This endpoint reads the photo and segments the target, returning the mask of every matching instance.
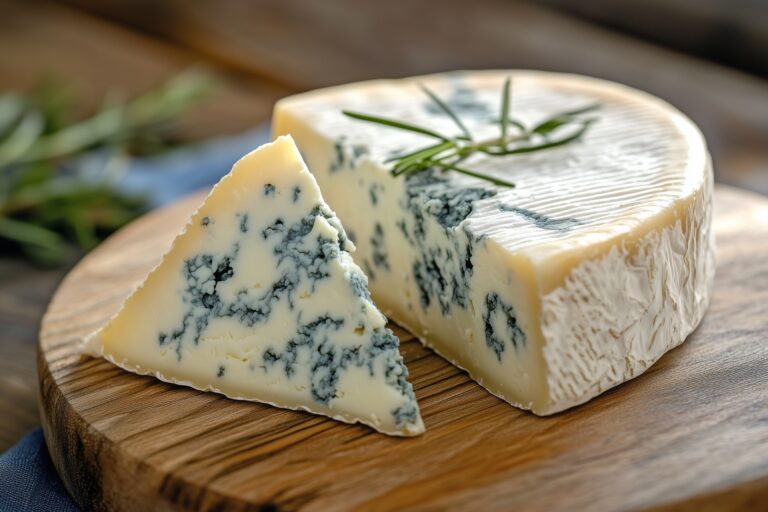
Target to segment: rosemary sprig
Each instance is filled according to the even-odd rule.
[[[145,154],[162,150],[173,144],[172,123],[178,116],[208,92],[213,84],[212,76],[195,71],[188,71],[177,76],[161,86],[128,101],[118,101],[113,97],[98,112],[84,119],[76,119],[67,87],[51,81],[28,94],[8,93],[0,94],[0,253],[23,254],[40,264],[58,264],[70,259],[75,246],[84,251],[96,245],[100,239],[145,211],[147,204],[143,198],[127,195],[113,187],[112,179],[117,171],[124,169],[129,155]],[[86,176],[85,165],[90,171]]]
[[[588,115],[600,108],[598,103],[554,114],[530,127],[511,115],[512,85],[511,79],[507,78],[502,87],[499,121],[500,136],[491,140],[477,141],[465,124],[449,105],[432,91],[422,84],[420,88],[438,108],[448,116],[458,128],[462,135],[448,136],[429,128],[398,120],[344,110],[343,114],[354,119],[415,133],[437,139],[436,143],[390,158],[386,162],[394,162],[390,173],[394,176],[413,174],[432,169],[455,172],[487,181],[499,186],[515,187],[513,182],[457,165],[477,153],[496,157],[537,152],[562,146],[580,140],[597,118]]]

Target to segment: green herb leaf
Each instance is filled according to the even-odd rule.
[[[5,94],[0,97],[0,140],[2,140],[6,137],[8,133],[15,125],[24,112],[25,107],[25,103],[22,97],[17,94]]]
[[[570,124],[580,115],[591,112],[600,107],[597,104],[570,111],[557,114],[537,124],[530,132],[541,135],[548,135],[562,126]]]
[[[512,188],[516,186],[513,182],[508,181],[492,176],[479,173],[447,163],[438,163],[436,166],[445,170],[450,170],[469,176],[485,180],[497,185]]]
[[[44,117],[37,111],[30,111],[23,115],[23,116],[18,124],[0,144],[0,168],[5,164],[12,163],[24,154],[31,150],[38,139],[43,132],[44,128]]]
[[[500,115],[501,137],[501,141],[506,141],[510,117],[511,82],[509,77],[505,80],[502,92],[501,108]]]
[[[511,116],[511,79],[507,77],[502,88],[499,124],[501,135],[498,139],[476,143],[466,126],[449,106],[432,91],[421,84],[421,89],[443,112],[447,114],[462,131],[462,136],[451,139],[427,128],[391,119],[343,110],[345,115],[355,119],[437,138],[440,142],[387,159],[386,163],[395,162],[390,172],[394,176],[417,173],[432,169],[455,172],[487,181],[498,186],[515,187],[515,183],[494,176],[481,173],[456,165],[478,152],[493,157],[507,156],[535,152],[562,146],[580,139],[596,119],[579,117],[600,108],[598,104],[591,105],[553,115],[528,129],[524,124]],[[510,138],[509,133],[509,125],[516,127],[521,132]],[[559,134],[563,134],[558,139],[554,136]]]
[[[204,96],[213,84],[212,77],[197,71],[187,71],[157,88],[128,101],[116,101],[115,95],[97,112],[88,118],[76,120],[70,101],[69,89],[51,79],[26,95],[10,93],[0,96],[0,248],[18,248],[38,263],[54,265],[70,255],[73,243],[85,250],[92,248],[99,240],[146,210],[146,202],[141,198],[131,197],[113,189],[109,181],[124,164],[127,149],[144,151],[148,148],[166,148],[171,143],[169,125],[181,113]],[[86,178],[79,167],[79,157],[98,149],[105,155],[103,168],[97,175]]]
[[[571,122],[571,118],[565,117],[556,117],[547,120],[535,126],[532,130],[533,133],[546,136],[548,135],[562,126],[567,125]]]
[[[560,116],[568,116],[573,117],[598,110],[602,107],[599,103],[593,103],[582,107],[561,113]]]
[[[400,158],[393,168],[393,175],[399,169],[409,166],[417,162],[434,157],[447,150],[455,147],[454,143],[450,141],[448,141],[419,150],[407,156]]]
[[[447,141],[449,140],[449,138],[432,130],[415,125],[386,118],[353,112],[344,110],[342,113],[347,116],[356,119],[391,127],[413,132]]]
[[[554,140],[548,140],[542,143],[536,144],[519,146],[509,149],[494,150],[494,149],[483,150],[484,153],[495,156],[502,156],[536,152],[561,146],[575,141],[582,137],[589,127],[595,120],[591,119],[583,122],[577,130],[573,133],[560,139]]]
[[[0,218],[0,238],[16,242],[23,248],[25,252],[39,262],[47,265],[56,264],[62,261],[67,251],[67,246],[64,238],[54,231],[39,226],[31,222],[25,222],[8,218]]]
[[[448,115],[464,134],[465,138],[468,140],[472,140],[472,135],[464,124],[452,109],[441,99],[423,84],[418,84],[422,90],[433,102],[439,108]]]

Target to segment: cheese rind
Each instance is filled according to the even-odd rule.
[[[414,332],[426,344],[464,370],[488,390],[511,403],[544,415],[570,408],[644,371],[667,351],[682,342],[700,321],[706,309],[714,272],[711,215],[712,171],[704,140],[690,120],[657,98],[614,83],[579,76],[523,71],[456,72],[401,80],[380,80],[325,89],[284,99],[275,107],[274,133],[292,133],[322,188],[359,248],[354,257],[368,273],[374,298],[388,315]],[[512,77],[513,114],[530,124],[556,112],[600,101],[599,119],[579,142],[544,152],[500,158],[473,156],[464,165],[517,183],[513,190],[451,173],[428,172],[397,179],[388,175],[389,158],[430,144],[429,138],[347,118],[340,111],[350,110],[403,120],[449,133],[458,133],[455,125],[419,91],[421,82],[446,100],[480,141],[498,135],[498,107],[503,82]]]
[[[362,422],[390,435],[417,435],[424,429],[395,335],[386,326],[386,319],[371,301],[366,277],[348,254],[355,249],[333,211],[328,207],[290,137],[282,137],[243,157],[213,190],[158,265],[106,326],[87,339],[85,352],[102,357],[127,370],[206,391],[218,392],[233,398],[256,401],[323,414],[345,422]]]

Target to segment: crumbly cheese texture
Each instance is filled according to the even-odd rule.
[[[400,352],[398,339],[386,326],[386,319],[371,301],[366,277],[349,255],[354,249],[335,213],[326,205],[319,189],[290,137],[281,137],[243,157],[209,194],[162,260],[106,326],[86,340],[86,352],[102,357],[129,371],[239,399],[256,401],[326,415],[345,422],[361,422],[387,434],[410,436],[425,430]]]
[[[712,175],[710,160],[701,132],[684,115],[655,97],[617,84],[581,76],[523,71],[452,72],[400,80],[382,80],[329,88],[284,99],[275,106],[274,132],[292,134],[329,201],[345,224],[358,249],[354,257],[368,275],[372,294],[384,312],[416,334],[425,344],[467,372],[482,386],[510,403],[542,415],[570,408],[642,373],[670,349],[680,344],[701,320],[708,303],[714,273],[713,240],[711,231]],[[599,119],[580,141],[546,151],[500,158],[475,155],[461,165],[517,183],[517,188],[504,188],[453,173],[426,172],[399,179],[388,174],[391,157],[432,144],[434,139],[344,117],[344,109],[407,121],[451,134],[459,134],[453,122],[418,89],[421,82],[452,106],[479,141],[499,135],[499,103],[505,78],[512,78],[512,114],[530,125],[557,112],[600,102]]]

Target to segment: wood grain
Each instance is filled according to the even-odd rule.
[[[37,373],[35,358],[39,325],[47,304],[58,283],[65,276],[66,268],[42,269],[24,261],[0,257],[0,335],[0,454],[12,446],[26,433],[39,424],[36,400],[38,394]]]
[[[719,264],[712,305],[701,326],[684,345],[666,355],[644,375],[566,413],[543,419],[520,411],[490,395],[455,368],[420,346],[407,332],[397,328],[427,428],[425,436],[395,440],[361,426],[347,425],[309,414],[232,400],[124,372],[108,363],[77,354],[77,339],[103,324],[156,261],[202,196],[196,196],[144,217],[108,240],[71,271],[53,298],[42,325],[38,361],[43,425],[51,455],[68,489],[84,509],[144,510],[155,509],[225,510],[432,509],[483,510],[603,510],[649,508],[748,508],[768,505],[768,275],[768,200],[718,185],[715,196]]]
[[[735,66],[754,74],[768,77],[768,19],[765,15],[765,5],[748,1],[712,0],[623,0],[619,2],[612,0],[581,0],[577,2],[566,0],[540,0],[540,2],[557,9],[624,32],[640,36],[691,54],[717,61],[730,66]]]
[[[58,80],[73,89],[78,106],[87,111],[97,108],[110,93],[131,97],[161,83],[185,69],[198,66],[217,74],[219,81],[209,98],[193,108],[182,117],[179,132],[184,139],[196,139],[242,132],[268,120],[275,100],[292,91],[263,80],[252,79],[244,83],[191,52],[137,33],[71,8],[47,2],[19,2],[0,0],[0,90],[29,90],[46,78]]]
[[[215,10],[205,0],[66,0],[70,4],[110,18],[189,49],[227,68],[261,78],[267,77],[290,88],[306,89],[372,78],[412,76],[431,72],[461,69],[506,69],[525,68],[578,73],[604,78],[637,87],[665,99],[686,113],[702,128],[713,156],[717,180],[768,194],[768,81],[599,27],[532,2],[509,0],[452,0],[389,0],[385,2],[362,2],[355,0],[325,0],[321,2],[302,0],[225,1],[217,3]],[[691,25],[675,28],[685,35]]]

